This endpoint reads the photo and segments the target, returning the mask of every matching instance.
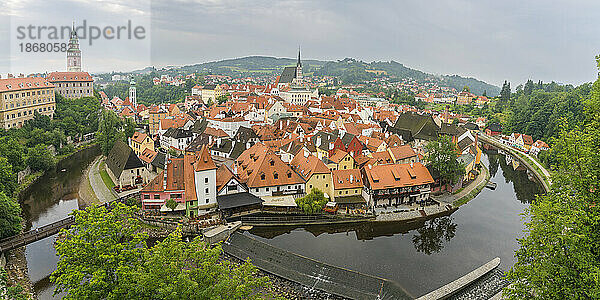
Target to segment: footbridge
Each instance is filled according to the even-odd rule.
[[[0,240],[0,253],[20,247],[27,245],[51,236],[58,233],[62,228],[68,228],[76,222],[74,216],[67,216],[67,217],[46,225],[37,228],[17,235]],[[128,196],[113,200],[102,205],[108,209],[111,209],[112,203],[121,202],[128,198],[132,197],[132,195],[128,195]]]

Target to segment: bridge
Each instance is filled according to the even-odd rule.
[[[20,247],[27,245],[51,236],[58,233],[61,229],[69,227],[74,224],[75,220],[74,216],[69,216],[54,222],[20,234],[0,240],[0,253]],[[127,196],[107,202],[102,205],[108,209],[110,209],[112,203],[124,201],[126,198],[130,198],[133,195],[127,195]]]
[[[523,154],[511,147],[501,142],[494,138],[483,133],[479,133],[478,135],[481,141],[488,144],[500,149],[504,150],[510,154],[526,167],[536,178],[540,183],[545,192],[547,192],[550,190],[549,185],[551,183],[550,174],[545,168],[536,162],[532,159],[529,159]]]

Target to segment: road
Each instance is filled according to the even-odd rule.
[[[99,167],[104,158],[97,158],[93,163],[89,170],[89,174],[88,178],[93,191],[98,199],[99,199],[101,203],[105,203],[117,198],[115,194],[107,187],[101,177]]]

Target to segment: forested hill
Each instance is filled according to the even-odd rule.
[[[456,75],[449,75],[437,76],[407,67],[400,63],[394,61],[384,62],[373,62],[369,63],[349,58],[343,60],[328,62],[315,72],[315,75],[326,75],[339,77],[342,82],[347,83],[352,83],[367,80],[381,75],[380,71],[384,71],[386,75],[399,78],[411,78],[420,81],[428,80],[436,82],[442,86],[452,87],[460,91],[466,86],[470,87],[470,91],[478,95],[482,95],[485,91],[488,96],[495,96],[499,94],[501,88],[476,79],[463,77]]]
[[[485,91],[488,96],[495,96],[499,94],[501,88],[476,79],[453,75],[445,75],[441,76],[430,74],[417,70],[409,68],[400,63],[394,61],[384,62],[372,62],[368,63],[350,58],[336,61],[302,60],[303,71],[308,77],[312,74],[338,77],[342,83],[351,84],[383,76],[388,76],[401,79],[410,78],[420,81],[433,81],[443,86],[452,87],[460,91],[464,86],[468,86],[471,92],[480,95]],[[261,56],[251,56],[185,66],[175,69],[187,72],[195,72],[224,75],[237,76],[260,75],[260,74],[269,75],[278,74],[286,66],[295,65],[296,59]]]
[[[262,73],[266,75],[279,73],[286,66],[292,66],[296,64],[296,59],[261,56],[250,56],[248,57],[229,59],[192,65],[181,67],[180,70],[190,72],[207,72],[212,74],[227,75],[256,75]],[[312,60],[302,60],[303,72],[309,74],[320,68],[320,67],[326,63],[325,61]]]

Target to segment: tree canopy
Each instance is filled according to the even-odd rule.
[[[327,203],[327,198],[325,198],[324,193],[318,189],[313,188],[310,193],[305,196],[301,198],[297,198],[295,201],[299,208],[301,208],[304,213],[309,214],[322,213],[323,209]]]
[[[517,261],[508,274],[508,279],[514,283],[506,289],[505,295],[512,299],[538,298],[543,299],[600,299],[600,157],[597,153],[600,146],[600,79],[593,84],[591,92],[583,100],[585,108],[583,124],[573,127],[564,123],[552,151],[557,159],[550,192],[537,198],[526,212],[531,219],[525,223],[527,236],[519,240],[520,248],[516,252]],[[598,61],[600,68],[600,57]]]
[[[257,268],[247,261],[239,265],[223,259],[221,246],[208,246],[198,237],[189,242],[183,242],[181,230],[176,230],[167,237],[150,248],[147,244],[147,235],[141,232],[141,224],[133,216],[136,209],[119,203],[110,211],[103,207],[92,206],[84,210],[74,211],[75,223],[70,229],[61,231],[61,238],[57,239],[56,247],[59,258],[57,269],[51,276],[51,281],[56,283],[56,293],[65,292],[65,299],[256,299],[270,297],[264,291],[269,284],[267,278],[257,276]]]
[[[457,151],[456,147],[449,137],[445,136],[440,136],[437,140],[429,142],[426,146],[427,154],[425,159],[428,166],[439,173],[442,185],[448,183],[452,184],[458,181],[461,176],[465,174],[465,167],[458,160]]]

